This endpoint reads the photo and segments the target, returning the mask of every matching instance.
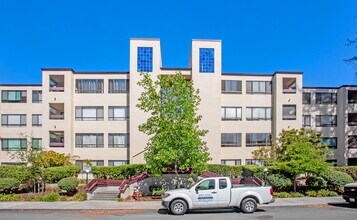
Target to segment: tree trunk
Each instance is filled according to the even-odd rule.
[[[297,184],[297,175],[294,175],[294,181],[293,185],[294,189],[294,192],[296,192]]]

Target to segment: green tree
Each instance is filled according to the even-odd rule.
[[[194,88],[193,82],[188,80],[179,72],[171,76],[159,76],[155,82],[148,73],[141,73],[142,78],[138,83],[144,90],[139,99],[139,103],[137,107],[150,115],[146,122],[139,126],[139,130],[149,136],[149,140],[146,146],[144,156],[149,168],[153,174],[160,174],[169,167],[173,168],[176,172],[190,168],[195,172],[201,171],[207,169],[207,162],[211,159],[205,142],[201,138],[209,131],[200,129],[198,124],[202,117],[196,113],[200,102],[199,91]]]
[[[294,187],[294,191],[296,191],[296,180],[298,176],[304,173],[317,174],[327,172],[331,165],[330,163],[326,162],[327,158],[332,154],[330,149],[326,145],[322,144],[321,139],[321,133],[311,130],[307,130],[303,128],[299,130],[295,129],[287,130],[283,130],[275,140],[273,146],[275,157],[275,162],[276,166],[285,172],[290,174],[293,178]]]

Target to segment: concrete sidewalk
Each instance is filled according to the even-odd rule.
[[[124,202],[108,201],[86,201],[84,202],[0,202],[0,211],[3,210],[157,210],[162,208],[161,201]],[[318,205],[333,204],[347,204],[341,197],[323,197],[311,198],[307,197],[305,198],[277,198],[274,203],[266,205],[262,205],[258,207],[269,207],[292,206]]]

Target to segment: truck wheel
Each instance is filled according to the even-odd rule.
[[[185,201],[178,199],[179,200],[175,200],[171,203],[170,208],[170,212],[171,210],[172,214],[177,215],[182,215],[186,213],[187,209],[187,205]]]
[[[243,213],[254,213],[256,211],[257,207],[257,201],[256,203],[255,199],[251,198],[247,198],[242,201],[241,206],[240,208]]]

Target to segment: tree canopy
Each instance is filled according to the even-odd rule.
[[[208,131],[199,128],[199,123],[202,117],[196,113],[200,102],[199,90],[195,89],[192,81],[188,80],[179,72],[174,75],[166,76],[159,76],[155,82],[148,73],[141,73],[142,78],[138,83],[144,90],[141,95],[137,107],[145,112],[150,113],[150,116],[147,121],[139,126],[139,130],[149,136],[149,140],[145,149],[146,151],[144,157],[152,173],[156,174],[160,174],[168,168],[172,168],[177,172],[181,170],[191,169],[195,172],[205,170],[207,166],[207,162],[211,159],[205,142],[201,139]]]

